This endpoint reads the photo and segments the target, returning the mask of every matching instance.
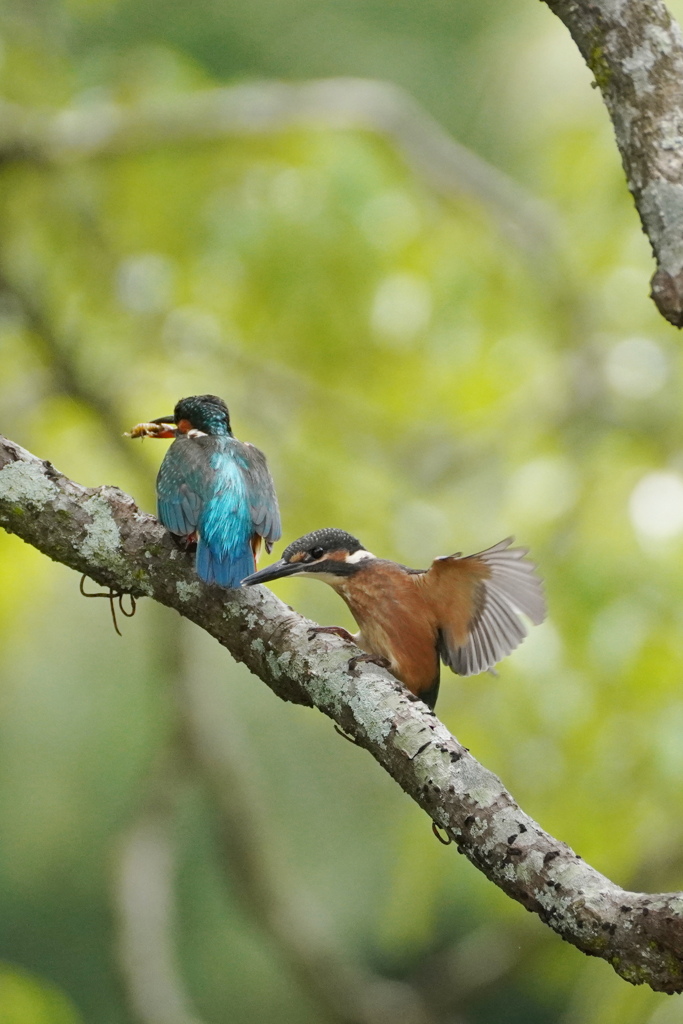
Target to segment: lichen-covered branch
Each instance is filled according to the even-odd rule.
[[[661,0],[545,0],[549,7],[566,25],[593,75],[611,117],[629,188],[633,196],[657,263],[657,268],[652,280],[652,296],[662,315],[677,327],[683,327],[683,38],[679,27]]]
[[[605,958],[623,978],[666,992],[683,991],[683,893],[648,894],[627,892],[583,862],[567,845],[553,838],[521,810],[496,776],[479,764],[435,716],[380,667],[364,666],[356,675],[349,673],[348,660],[353,649],[335,636],[308,640],[307,622],[265,589],[226,591],[203,585],[195,576],[191,558],[177,550],[153,516],[140,512],[131,498],[112,486],[87,490],[10,441],[0,438],[0,524],[54,559],[112,588],[150,597],[174,609],[209,632],[284,700],[317,707],[353,736],[452,839],[456,848],[492,881],[584,953]]]

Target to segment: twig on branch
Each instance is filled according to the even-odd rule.
[[[0,438],[0,524],[57,561],[89,575],[100,584],[158,600],[202,627],[265,682],[282,699],[318,708],[355,738],[454,841],[454,846],[493,882],[584,953],[606,959],[623,978],[666,992],[683,991],[683,893],[650,894],[627,892],[583,862],[567,845],[553,838],[521,810],[496,776],[478,763],[436,717],[383,669],[365,665],[356,677],[348,671],[348,647],[332,636],[308,642],[309,621],[293,612],[266,589],[227,591],[203,585],[195,576],[191,558],[175,549],[168,535],[152,516],[139,512],[131,498],[112,486],[87,490],[10,441]]]
[[[680,29],[661,0],[544,0],[566,26],[593,74],[611,118],[628,183],[657,264],[657,269],[652,279],[652,297],[663,316],[678,328],[683,327],[683,39]]]

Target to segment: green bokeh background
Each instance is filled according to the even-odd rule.
[[[546,580],[551,617],[492,678],[444,678],[438,714],[479,759],[501,776],[524,809],[626,889],[681,889],[683,466],[680,339],[647,298],[652,260],[626,188],[607,116],[568,34],[543,5],[526,0],[407,0],[364,3],[254,0],[247,4],[161,0],[27,0],[6,5],[0,17],[2,97],[26,113],[177,104],[188,92],[245,81],[354,75],[395,81],[459,140],[546,205],[549,241],[512,233],[500,212],[470,195],[447,201],[405,164],[391,141],[367,132],[314,129],[161,145],[147,152],[46,165],[17,160],[0,168],[0,327],[0,430],[85,485],[117,484],[152,511],[154,479],[165,445],[149,441],[127,450],[118,436],[135,422],[168,412],[179,396],[212,390],[228,399],[236,434],[266,450],[281,500],[286,541],[321,525],[348,528],[371,550],[415,566],[453,550],[478,550],[512,533],[531,548]],[[673,1024],[683,1019],[681,999],[627,986],[605,963],[584,958],[433,840],[427,819],[365,755],[342,741],[317,712],[284,705],[207,637],[145,601],[116,637],[105,604],[81,599],[75,574],[0,534],[0,1019],[9,1024],[127,1024],[136,1018],[117,967],[116,859],[178,720],[165,643],[173,636],[186,674],[201,688],[227,743],[240,743],[243,770],[258,793],[263,835],[282,887],[295,886],[349,956],[370,971],[414,984],[439,1020],[469,1024]],[[194,776],[179,786],[172,838],[177,858],[174,938],[179,970],[198,1017],[207,1022],[315,1022],[329,1019],[302,987],[222,866],[214,808]],[[316,621],[351,623],[333,592],[307,581],[283,581],[273,589]]]

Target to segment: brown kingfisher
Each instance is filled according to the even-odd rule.
[[[342,627],[314,627],[311,632],[333,633],[359,646],[366,654],[352,660],[376,661],[389,669],[410,691],[433,709],[438,695],[440,679],[440,659],[457,674],[467,676],[489,670],[519,645],[528,633],[519,613],[539,625],[547,615],[542,584],[525,548],[511,547],[512,537],[470,557],[457,554],[436,558],[428,570],[416,570],[372,554],[354,537],[340,529],[326,528],[307,534],[288,545],[280,561],[244,578],[243,584],[250,585],[296,575],[322,580],[332,586],[345,601],[360,629],[354,636]]]
[[[262,451],[233,437],[228,407],[222,399],[213,395],[183,397],[176,405],[173,414],[137,425],[129,434],[134,437],[176,438],[163,459],[156,482],[158,515],[163,526],[187,544],[197,541],[196,572],[206,582],[236,588],[244,576],[256,568],[256,559],[263,540],[268,551],[281,534],[280,517],[274,485]]]

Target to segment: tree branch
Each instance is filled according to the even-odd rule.
[[[49,366],[54,387],[89,410],[100,422],[105,436],[132,470],[138,474],[146,468],[121,433],[121,423],[114,400],[88,383],[84,375],[78,371],[75,346],[58,333],[45,307],[36,296],[34,284],[33,291],[10,275],[0,252],[0,293],[5,293],[12,298],[18,307],[26,328],[39,355]]]
[[[546,0],[548,6],[566,25],[593,75],[611,117],[628,184],[657,262],[657,269],[652,279],[652,297],[663,316],[678,328],[683,327],[683,38],[680,30],[662,0]]]
[[[200,1018],[193,1010],[177,966],[174,939],[175,896],[174,892],[175,854],[172,832],[179,787],[184,780],[178,768],[177,744],[170,742],[163,762],[157,766],[149,783],[146,798],[119,842],[115,866],[114,892],[117,926],[117,958],[128,1003],[132,1012],[141,1024],[201,1024]]]
[[[131,109],[113,103],[64,110],[50,117],[5,102],[0,105],[0,163],[28,162],[53,166],[83,160],[108,158],[160,148],[246,135],[268,135],[298,128],[369,131],[387,139],[399,152],[413,172],[437,193],[450,200],[470,197],[483,204],[515,241],[533,255],[546,277],[554,270],[543,261],[562,260],[554,215],[549,207],[499,170],[457,141],[408,94],[391,83],[369,79],[335,78],[299,83],[263,81],[198,91],[159,103],[147,103]]]
[[[0,438],[0,524],[49,556],[111,588],[153,598],[200,625],[265,682],[282,699],[318,708],[351,734],[454,841],[456,848],[492,881],[584,953],[605,958],[624,979],[666,992],[683,991],[683,893],[650,894],[626,892],[582,861],[567,845],[553,838],[521,810],[496,776],[479,764],[435,716],[384,670],[368,665],[355,676],[348,671],[349,646],[337,638],[327,636],[308,641],[307,622],[265,589],[226,591],[203,585],[195,575],[191,557],[175,549],[168,535],[152,516],[139,511],[131,498],[112,486],[87,490],[10,441]]]

